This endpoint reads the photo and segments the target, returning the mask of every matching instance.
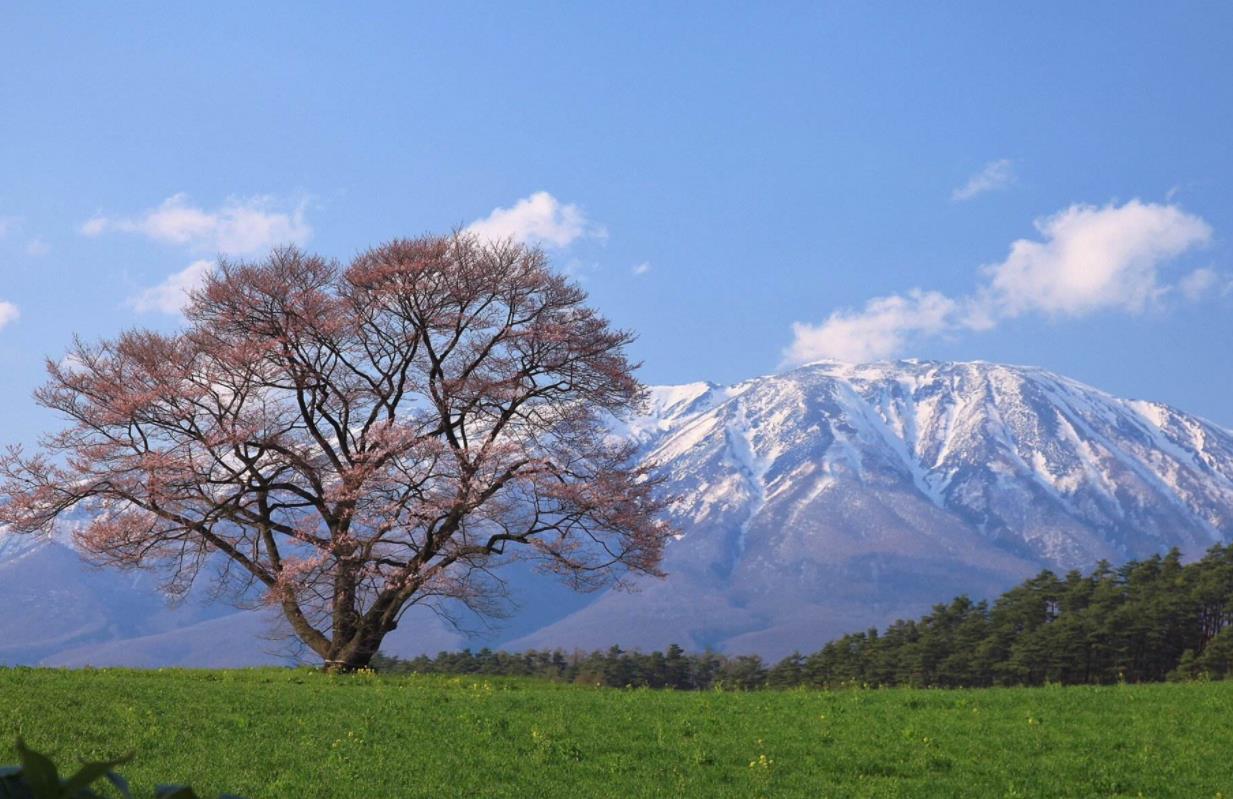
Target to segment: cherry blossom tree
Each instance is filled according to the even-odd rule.
[[[586,304],[586,292],[551,270],[541,250],[457,234],[386,243],[343,265],[293,249],[279,249],[259,263],[223,263],[190,298],[185,329],[172,335],[138,329],[99,343],[77,342],[66,359],[47,362],[48,380],[35,399],[67,420],[33,455],[11,448],[0,461],[0,523],[19,533],[45,531],[73,508],[89,512],[74,534],[80,547],[105,564],[164,569],[168,589],[183,593],[204,570],[241,593],[255,593],[280,610],[292,634],[334,671],[364,667],[410,605],[458,600],[480,613],[494,612],[502,586],[496,566],[527,556],[581,590],[656,573],[668,533],[656,484],[644,467],[631,466],[632,445],[610,435],[607,419],[635,411],[644,393],[625,351],[633,335],[616,329]]]

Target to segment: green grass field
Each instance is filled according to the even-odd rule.
[[[83,758],[102,758],[133,750],[138,757],[120,770],[145,792],[156,782],[189,782],[209,797],[224,789],[250,797],[561,797],[1126,796],[1233,797],[1233,683],[949,691],[897,690],[823,692],[685,693],[598,689],[511,680],[434,677],[334,677],[308,671],[76,671],[0,669],[0,762],[15,761],[12,743],[18,735],[68,766]]]

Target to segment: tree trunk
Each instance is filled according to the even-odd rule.
[[[323,669],[329,673],[351,673],[368,667],[373,657],[378,653],[380,645],[384,638],[393,628],[380,629],[376,625],[357,630],[351,639],[335,649],[324,660]]]

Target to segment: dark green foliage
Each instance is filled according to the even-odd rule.
[[[378,654],[371,663],[373,670],[388,674],[437,674],[530,677],[593,686],[663,688],[683,690],[705,690],[715,688],[746,690],[764,687],[772,677],[760,657],[754,656],[729,657],[713,653],[688,654],[674,643],[666,653],[627,652],[615,646],[604,652],[531,651],[519,653],[480,651],[441,652],[434,658],[423,656],[406,660]],[[776,686],[787,687],[799,684],[798,673],[788,664],[781,664],[773,681]],[[801,666],[805,660],[798,655]]]
[[[29,748],[19,739],[15,746],[20,766],[0,768],[0,799],[100,799],[100,795],[89,787],[102,780],[110,782],[125,799],[132,799],[124,779],[111,770],[116,766],[128,761],[129,757],[109,761],[85,763],[70,777],[62,779],[54,762],[44,755]]]
[[[84,763],[71,777],[61,778],[53,761],[48,757],[29,748],[19,738],[15,746],[20,766],[0,768],[0,799],[103,799],[103,795],[89,787],[101,781],[108,782],[123,799],[133,799],[127,781],[112,769],[132,759],[131,755],[114,760]],[[155,788],[154,799],[198,799],[197,795],[189,786],[161,785]],[[241,799],[224,793],[219,799]]]
[[[1003,594],[991,605],[961,596],[917,620],[899,620],[880,633],[875,629],[844,636],[805,658],[798,652],[767,669],[758,657],[688,654],[674,644],[664,653],[623,652],[619,647],[595,653],[466,651],[405,660],[378,656],[372,663],[378,671],[534,677],[596,685],[704,690],[717,687],[732,689],[867,686],[969,687],[1162,681],[1166,679],[1221,679],[1233,672],[1233,547],[1214,547],[1198,562],[1183,564],[1178,551],[1114,569],[1103,561],[1089,576],[1073,570],[1062,578],[1047,570]]]

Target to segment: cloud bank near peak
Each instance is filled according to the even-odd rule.
[[[1174,279],[1163,272],[1177,257],[1210,243],[1213,231],[1206,221],[1171,204],[1145,203],[1136,199],[1121,205],[1096,206],[1077,204],[1035,222],[1040,238],[1015,240],[1004,260],[981,268],[981,280],[971,293],[954,299],[936,291],[915,290],[869,300],[862,308],[836,310],[820,323],[794,322],[792,342],[783,352],[783,365],[790,366],[825,359],[864,361],[888,358],[901,353],[908,345],[930,337],[991,329],[1004,320],[1034,313],[1050,316],[1078,317],[1101,311],[1140,313],[1172,294],[1194,302],[1223,291],[1228,279],[1211,269],[1198,269]]]
[[[836,310],[821,324],[793,322],[793,341],[784,353],[784,365],[796,365],[823,359],[856,362],[879,360],[900,351],[914,338],[950,332],[960,319],[960,303],[938,292],[913,289],[902,295],[894,295],[872,298],[860,310]]]

